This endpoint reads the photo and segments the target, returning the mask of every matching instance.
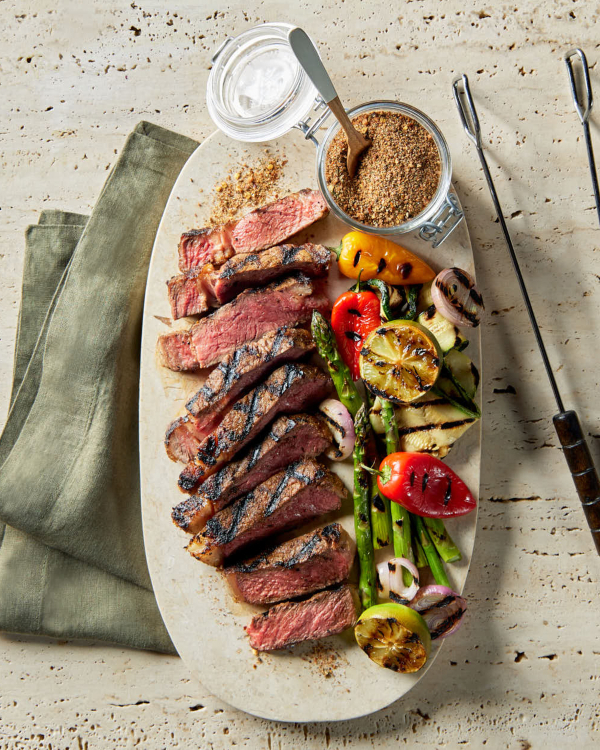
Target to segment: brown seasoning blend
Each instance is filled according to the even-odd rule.
[[[360,132],[371,140],[372,144],[361,157],[356,174],[351,180],[347,168],[347,140],[344,132],[340,130],[333,139],[327,153],[325,165],[325,179],[332,198],[341,209],[358,222],[375,227],[391,227],[405,223],[423,211],[435,195],[441,174],[441,162],[437,146],[431,134],[417,121],[400,113],[384,111],[375,111],[359,115],[352,119],[352,123]]]

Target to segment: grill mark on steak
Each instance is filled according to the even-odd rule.
[[[324,513],[339,509],[342,499],[347,496],[347,491],[339,478],[312,459],[304,459],[294,465],[294,474],[287,483],[284,491],[279,494],[276,507],[273,507],[273,496],[287,470],[274,475],[250,492],[238,499],[230,506],[220,511],[208,521],[205,528],[189,542],[187,549],[194,557],[212,565],[218,565],[242,548],[265,537],[297,526]]]
[[[187,463],[196,455],[203,440],[218,427],[236,399],[240,397],[261,379],[286,362],[296,361],[308,355],[315,347],[310,333],[302,329],[284,329],[267,334],[257,341],[247,344],[228,357],[213,370],[203,386],[185,405],[190,414],[178,418],[168,427],[165,438],[166,452],[172,460]]]
[[[300,597],[339,583],[347,578],[354,558],[355,544],[338,522],[324,527],[285,542],[243,562],[226,567],[222,572],[230,585],[236,598],[252,604],[269,604],[287,599]]]
[[[344,585],[315,594],[303,601],[277,604],[266,612],[254,617],[246,628],[251,647],[259,651],[269,651],[288,647],[300,642],[321,638],[336,634],[354,625],[356,618],[356,606],[349,585]]]
[[[321,369],[312,366],[289,363],[275,370],[266,380],[241,399],[235,403],[216,430],[201,444],[195,459],[196,466],[200,469],[199,476],[205,478],[213,474],[219,465],[228,461],[247,444],[247,442],[280,413],[291,412],[304,408],[314,401],[322,399],[331,387],[331,379]]]
[[[218,269],[212,263],[172,278],[167,283],[168,294],[173,318],[177,319],[186,316],[206,313],[211,308],[216,308],[231,301],[236,295],[250,288],[262,286],[280,277],[293,272],[301,272],[312,278],[323,277],[327,275],[331,261],[331,252],[323,246],[308,243],[301,245],[285,245],[273,247],[259,253],[239,254],[230,259]]]
[[[183,272],[210,262],[220,264],[238,253],[253,253],[278,244],[328,214],[328,207],[320,192],[308,189],[304,189],[248,213],[238,220],[219,227],[188,231],[182,235],[179,246],[179,267]]]
[[[185,499],[173,508],[172,516],[174,523],[186,532],[194,534],[202,530],[209,518],[245,493],[251,491],[289,464],[304,458],[316,458],[331,445],[332,440],[330,431],[319,417],[303,414],[291,416],[281,416],[277,418],[266,435],[255,445],[250,447],[242,458],[229,464],[207,479],[197,494]]]
[[[277,508],[281,497],[288,486],[293,479],[306,484],[312,481],[312,477],[301,471],[303,465],[301,461],[289,465],[283,474],[279,483],[275,489],[270,500],[265,509],[264,513],[265,517],[271,515]],[[318,482],[324,475],[324,469],[320,468],[313,478]]]

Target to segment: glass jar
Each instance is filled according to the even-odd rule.
[[[228,38],[216,51],[212,59],[213,64],[207,86],[207,106],[212,119],[223,132],[237,140],[252,142],[268,141],[281,136],[306,121],[315,106],[321,108],[324,104],[317,99],[317,92],[296,59],[287,40],[288,31],[294,27],[283,23],[268,23],[248,30],[234,38]]]
[[[422,239],[432,242],[436,248],[462,220],[463,214],[456,196],[451,189],[451,158],[445,139],[433,121],[419,110],[406,104],[390,101],[369,102],[347,110],[350,117],[376,110],[400,112],[418,121],[434,138],[441,159],[441,173],[437,191],[429,205],[418,215],[403,224],[393,227],[373,227],[356,221],[337,206],[327,187],[324,175],[327,150],[340,125],[336,122],[331,124],[320,145],[315,135],[331,113],[297,61],[286,38],[293,26],[285,23],[268,23],[252,28],[233,38],[227,38],[214,53],[207,88],[207,106],[212,119],[220,130],[235,140],[250,142],[263,142],[273,140],[296,128],[317,146],[317,177],[319,186],[333,213],[344,222],[357,230],[384,235],[395,235],[417,230]]]
[[[440,157],[441,169],[437,190],[432,199],[422,212],[400,225],[385,227],[377,227],[361,223],[343,211],[335,202],[328,188],[325,176],[326,157],[333,139],[341,127],[337,121],[330,126],[318,148],[317,155],[317,176],[319,186],[332,212],[341,220],[357,230],[382,235],[396,235],[418,230],[422,239],[433,240],[434,247],[440,244],[437,240],[446,238],[462,217],[462,211],[455,196],[450,193],[452,170],[450,153],[445,138],[432,120],[420,110],[403,103],[384,100],[365,103],[348,110],[348,114],[351,119],[359,115],[376,111],[382,111],[399,113],[415,120],[429,132],[435,143]]]

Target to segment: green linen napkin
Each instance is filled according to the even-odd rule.
[[[198,142],[142,121],[130,135],[90,217],[57,211],[43,211],[38,224],[27,229],[22,298],[15,355],[14,378],[8,418],[0,442],[0,583],[0,631],[105,640],[129,646],[174,653],[173,647],[158,612],[147,569],[142,539],[138,447],[138,394],[141,321],[146,278],[155,234],[174,181]]]

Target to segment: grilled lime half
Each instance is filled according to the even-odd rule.
[[[413,673],[422,668],[426,662],[431,650],[431,638],[426,623],[419,613],[407,606],[396,603],[374,605],[364,611],[355,626],[355,638],[362,650],[378,665],[401,673]]]
[[[360,374],[370,391],[376,395],[397,403],[410,403],[422,396],[433,387],[440,373],[443,361],[442,352],[434,336],[417,322],[405,320],[398,320],[381,325],[371,332],[365,340],[360,356]]]

